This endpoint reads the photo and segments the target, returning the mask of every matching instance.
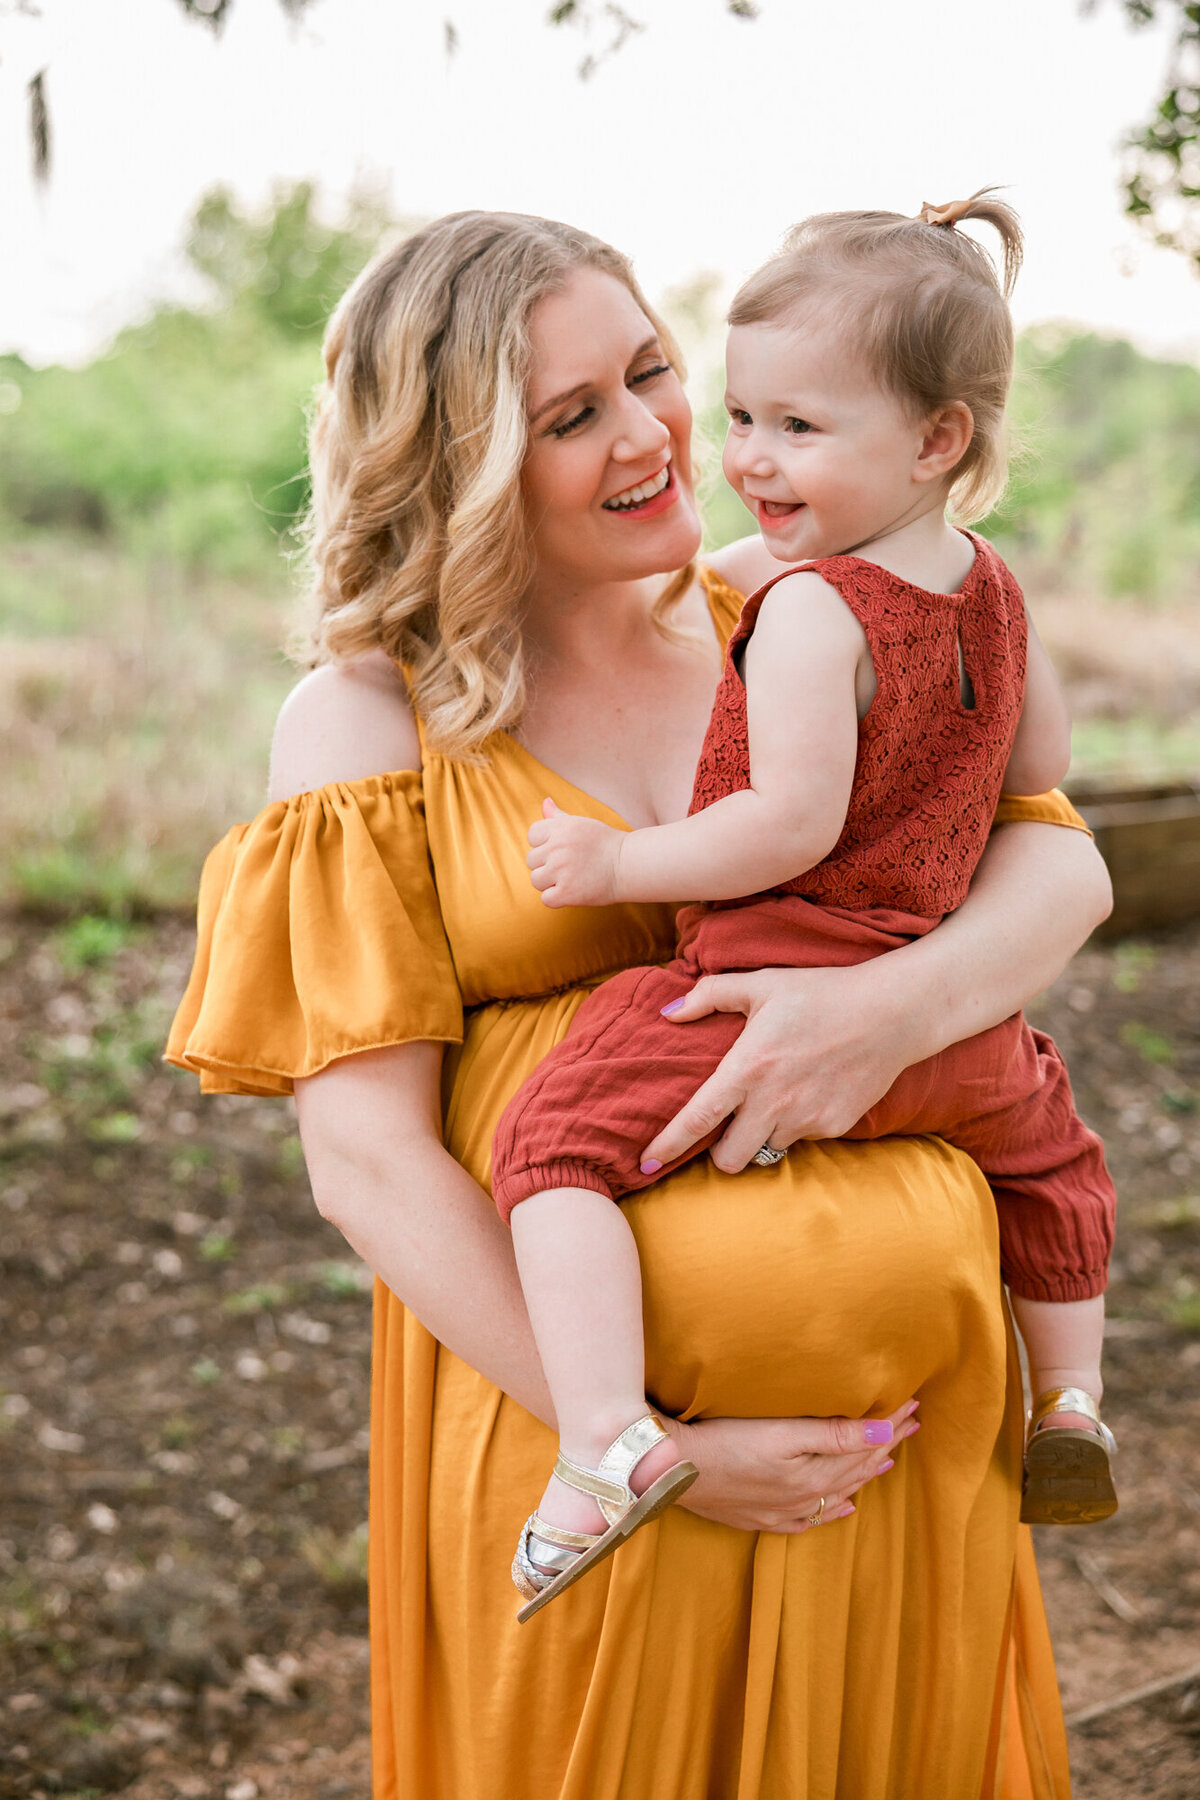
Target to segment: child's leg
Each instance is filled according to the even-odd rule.
[[[678,963],[628,971],[604,983],[581,1006],[567,1037],[550,1052],[510,1101],[499,1122],[493,1141],[492,1195],[502,1216],[508,1217],[532,1195],[593,1187],[615,1198],[651,1184],[661,1171],[639,1168],[639,1155],[711,1074],[746,1024],[741,1014],[713,1014],[681,1029],[662,1016],[662,1006],[681,999],[696,978]],[[720,1126],[689,1154],[696,1154],[719,1134]]]
[[[907,1070],[888,1093],[847,1135],[872,1138],[895,1132],[932,1132],[973,1156],[995,1194],[1000,1231],[1002,1270],[1014,1297],[1056,1304],[1058,1314],[1103,1295],[1117,1201],[1099,1138],[1083,1124],[1075,1110],[1066,1068],[1053,1042],[1016,1017]],[[1101,1309],[1077,1330],[1079,1355],[1045,1357],[1046,1366],[1087,1364],[1094,1373],[1098,1357],[1091,1355]]]
[[[593,1469],[614,1438],[646,1412],[641,1274],[634,1237],[617,1203],[590,1189],[558,1189],[531,1196],[515,1206],[510,1217],[514,1250],[533,1331],[555,1408],[562,1451],[571,1461]],[[552,1476],[537,1509],[544,1521],[570,1531],[599,1533],[606,1525],[596,1501]],[[641,1459],[629,1481],[637,1495],[680,1459],[674,1444],[658,1444]]]
[[[1104,1325],[1104,1296],[1069,1302],[1047,1302],[1012,1293],[1010,1299],[1029,1359],[1031,1388],[1034,1399],[1053,1388],[1076,1387],[1086,1391],[1099,1405],[1102,1395],[1101,1361]],[[1053,1414],[1053,1425],[1089,1428],[1092,1422],[1084,1416],[1069,1413]]]

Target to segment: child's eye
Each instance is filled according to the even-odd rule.
[[[584,423],[591,415],[594,409],[590,405],[583,408],[574,416],[552,427],[552,436],[561,439]]]
[[[743,427],[749,427],[752,423],[750,415],[742,409],[729,406],[728,411],[731,424]]]
[[[814,429],[808,421],[794,417],[788,417],[784,422],[784,430],[790,434],[799,436],[809,433]]]
[[[647,381],[665,374],[669,372],[670,365],[664,362],[654,365],[640,372],[632,377],[631,385],[639,385]]]

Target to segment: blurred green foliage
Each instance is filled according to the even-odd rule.
[[[274,204],[261,214],[241,212],[223,189],[206,196],[193,219],[186,252],[205,296],[199,307],[165,306],[121,333],[106,353],[82,369],[32,369],[16,356],[0,357],[0,526],[65,528],[107,535],[138,556],[164,557],[175,565],[238,575],[258,570],[306,504],[305,417],[308,400],[321,374],[320,339],[335,301],[374,249],[387,222],[379,205],[360,195],[336,229],[320,219],[310,184],[278,192]]]
[[[1011,414],[1018,450],[1007,495],[983,530],[1058,573],[1060,585],[1094,592],[1155,600],[1195,589],[1200,571],[1200,370],[1191,365],[1148,358],[1127,342],[1052,324],[1026,332],[1021,338]]]

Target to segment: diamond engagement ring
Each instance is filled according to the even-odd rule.
[[[768,1144],[764,1144],[751,1158],[752,1163],[759,1166],[774,1166],[784,1159],[786,1152],[772,1147]]]
[[[821,1524],[826,1502],[824,1496],[821,1495],[817,1512],[808,1518],[807,1523],[811,1528]]]

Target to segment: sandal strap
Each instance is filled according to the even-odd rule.
[[[513,1563],[513,1580],[526,1598],[532,1598],[572,1565],[581,1553],[595,1543],[601,1534],[571,1532],[548,1523],[535,1512],[526,1522],[520,1535]],[[536,1545],[536,1566],[532,1553]]]
[[[1031,1413],[1030,1433],[1036,1432],[1042,1422],[1056,1413],[1077,1413],[1089,1418],[1096,1426],[1107,1450],[1112,1454],[1116,1452],[1116,1442],[1111,1431],[1102,1420],[1098,1405],[1093,1396],[1081,1388],[1068,1386],[1050,1389],[1037,1397]]]
[[[582,1551],[590,1547],[600,1534],[569,1530],[565,1528],[558,1527],[544,1520],[536,1511],[528,1520],[528,1530],[542,1542],[554,1546]]]
[[[560,1451],[556,1461],[555,1474],[568,1485],[587,1493],[597,1500],[602,1514],[609,1525],[617,1523],[636,1501],[627,1479],[641,1459],[668,1436],[657,1417],[648,1413],[626,1428],[604,1452],[596,1469],[590,1470],[574,1463]]]

